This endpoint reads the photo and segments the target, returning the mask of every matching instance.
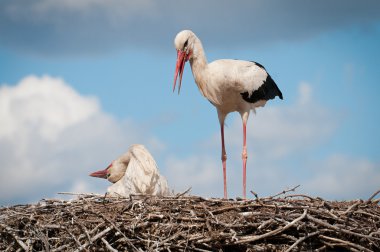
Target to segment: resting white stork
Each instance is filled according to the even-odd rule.
[[[127,197],[131,194],[145,194],[162,196],[170,194],[166,179],[159,174],[158,168],[156,163],[152,156],[143,145],[135,144],[130,147],[127,152],[117,159],[112,162],[106,169],[91,173],[90,176],[107,179],[114,184],[107,188],[108,193],[115,196],[119,195]]]
[[[227,59],[216,60],[208,64],[201,42],[197,36],[190,30],[183,30],[176,35],[174,42],[175,47],[177,51],[177,58],[173,88],[173,93],[176,86],[177,78],[179,75],[179,81],[178,94],[180,91],[182,78],[185,62],[189,60],[195,81],[201,93],[205,97],[216,107],[220,124],[222,149],[222,156],[224,187],[224,198],[227,198],[226,163],[227,157],[225,149],[224,136],[224,122],[228,113],[236,111],[240,113],[243,124],[243,149],[242,153],[243,167],[243,197],[246,198],[246,163],[247,159],[246,140],[246,123],[251,109],[255,111],[256,107],[264,106],[268,100],[273,99],[277,96],[281,99],[283,99],[282,93],[264,67],[258,63],[247,61]]]

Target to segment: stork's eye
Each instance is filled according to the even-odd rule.
[[[107,173],[106,178],[107,176],[107,180],[110,176],[110,173]]]
[[[186,49],[188,44],[188,40],[186,40],[186,42],[184,44],[184,49]]]

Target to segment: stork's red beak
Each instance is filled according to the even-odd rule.
[[[95,177],[107,179],[107,170],[109,169],[104,169],[106,170],[102,170],[91,173],[90,176]]]
[[[175,72],[173,88],[173,91],[174,93],[177,81],[178,74],[179,76],[179,82],[178,93],[179,95],[180,91],[182,79],[183,72],[186,61],[188,61],[190,56],[190,53],[185,52],[187,51],[177,50],[177,59]]]
[[[109,169],[111,165],[106,168],[106,169],[94,172],[90,174],[90,176],[95,177],[106,179],[108,178],[108,169]]]

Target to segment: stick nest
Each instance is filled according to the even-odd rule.
[[[328,201],[303,195],[286,195],[285,191],[280,195],[244,201],[240,200],[207,199],[200,197],[181,194],[169,197],[135,196],[128,198],[116,198],[90,194],[78,194],[77,198],[69,201],[46,199],[32,205],[19,205],[0,208],[0,251],[170,251],[339,251],[380,251],[380,213],[379,200],[372,200],[375,194],[369,200],[343,201]]]

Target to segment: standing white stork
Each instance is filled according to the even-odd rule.
[[[157,165],[151,154],[148,151],[143,145],[135,144],[130,147],[127,152],[111,163],[106,169],[91,173],[90,176],[107,179],[114,184],[108,187],[107,191],[112,195],[119,195],[127,197],[131,194],[145,194],[162,196],[170,194],[166,179],[161,175],[159,173]]]
[[[185,62],[189,60],[195,82],[203,96],[206,98],[216,107],[220,124],[222,149],[222,156],[224,187],[224,198],[227,198],[226,163],[227,157],[225,149],[224,134],[224,122],[228,113],[236,111],[240,113],[243,124],[243,149],[242,153],[243,169],[243,197],[246,198],[246,164],[247,160],[246,139],[246,125],[250,110],[255,110],[256,107],[264,106],[268,100],[273,99],[277,96],[281,99],[283,99],[282,93],[264,67],[258,63],[247,61],[227,59],[216,60],[208,64],[201,42],[197,36],[190,30],[183,30],[176,35],[174,42],[175,47],[177,51],[177,58],[173,88],[173,93],[176,86],[178,75],[179,81],[178,94],[180,91],[182,78]]]

